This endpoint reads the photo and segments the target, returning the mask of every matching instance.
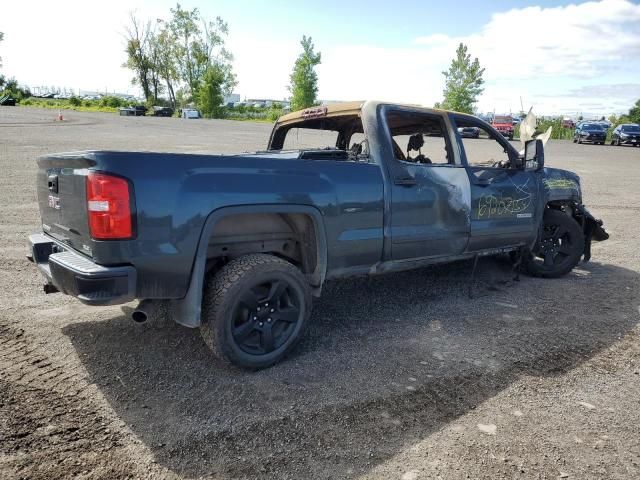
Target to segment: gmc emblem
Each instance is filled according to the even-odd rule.
[[[48,206],[55,209],[60,209],[60,201],[59,197],[51,195],[49,195],[48,198]]]

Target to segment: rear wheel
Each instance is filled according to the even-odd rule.
[[[282,359],[295,345],[302,335],[311,312],[311,298],[309,286],[299,269],[281,258],[265,254],[251,254],[233,260],[207,281],[203,300],[203,323],[200,331],[205,342],[216,356],[225,361],[241,367],[257,369],[270,366]]]
[[[547,209],[544,214],[541,235],[536,247],[536,251],[524,256],[522,263],[526,272],[532,275],[547,278],[554,278],[562,276],[571,271],[579,262],[584,250],[584,236],[580,225],[570,216],[563,211]]]

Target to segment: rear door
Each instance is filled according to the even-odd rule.
[[[387,140],[393,146],[385,162],[388,166],[391,177],[391,253],[393,260],[405,260],[458,255],[465,250],[469,236],[469,211],[470,205],[469,180],[452,147],[452,138],[446,117],[441,114],[407,110],[399,107],[388,107],[385,112]]]
[[[87,218],[86,201],[86,187],[85,180],[91,161],[82,155],[45,156],[38,160],[37,187],[37,193],[43,231],[58,240],[83,253],[91,255],[91,243]]]
[[[474,126],[480,129],[480,138],[463,138],[457,135],[471,189],[471,230],[468,250],[472,251],[516,245],[526,242],[534,235],[537,201],[539,196],[537,174],[515,167],[518,161],[518,153],[501,134],[482,122],[471,117],[453,114],[451,119],[459,127]]]

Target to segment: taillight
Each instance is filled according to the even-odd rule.
[[[89,226],[91,237],[99,240],[110,239],[124,239],[131,238],[133,233],[129,185],[125,179],[101,173],[89,173],[86,178],[86,191]]]

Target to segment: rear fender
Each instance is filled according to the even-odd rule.
[[[326,275],[327,259],[326,235],[321,214],[316,208],[304,205],[289,205],[276,204],[272,205],[247,205],[231,207],[225,207],[214,211],[206,219],[200,238],[191,273],[190,281],[186,295],[181,299],[171,301],[171,313],[176,323],[195,329],[201,325],[201,308],[206,269],[207,257],[209,241],[218,222],[226,216],[251,213],[299,213],[309,215],[313,220],[316,234],[317,262],[317,269],[319,273],[319,285],[315,287],[318,294]]]

